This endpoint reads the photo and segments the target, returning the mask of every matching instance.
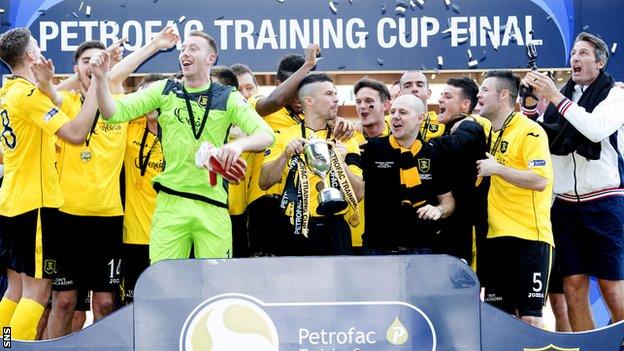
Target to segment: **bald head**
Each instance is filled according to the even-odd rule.
[[[401,143],[403,147],[410,147],[418,135],[422,121],[426,112],[424,103],[414,95],[409,94],[397,97],[393,102],[390,110],[391,120],[391,131],[393,136]]]
[[[424,104],[422,100],[413,95],[407,94],[409,95],[402,95],[397,97],[392,103],[392,107],[399,106],[410,110],[417,114],[425,113],[426,109]]]

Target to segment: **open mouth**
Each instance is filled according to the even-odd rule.
[[[446,110],[444,107],[440,106],[439,107],[439,114],[444,114]]]
[[[573,65],[572,70],[573,68],[573,73],[580,73],[581,71],[581,67],[577,65]]]
[[[368,117],[370,113],[368,112],[361,112],[360,114],[362,118],[366,118]]]
[[[182,62],[181,62],[183,67],[188,67],[192,65],[192,61],[188,60],[182,60]]]

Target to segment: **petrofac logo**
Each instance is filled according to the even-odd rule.
[[[423,311],[411,304],[397,301],[366,301],[318,302],[276,302],[266,303],[252,296],[234,293],[230,293],[213,297],[200,303],[188,316],[181,331],[179,343],[179,351],[278,351],[282,339],[282,350],[302,351],[436,351],[436,334],[431,321]]]
[[[279,344],[278,335],[274,324],[268,314],[257,305],[249,301],[237,298],[227,298],[220,300],[212,301],[208,300],[197,307],[190,315],[184,325],[180,340],[180,351],[238,351],[245,350],[268,351],[279,351]]]

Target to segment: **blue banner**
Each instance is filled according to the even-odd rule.
[[[71,53],[84,40],[98,39],[110,45],[116,38],[127,37],[126,50],[133,51],[144,45],[166,25],[171,25],[184,37],[192,30],[201,29],[212,35],[219,44],[220,64],[246,63],[255,71],[274,72],[280,58],[287,53],[301,52],[311,42],[319,43],[324,52],[319,69],[330,71],[496,68],[514,68],[526,66],[524,46],[531,41],[540,47],[539,63],[542,68],[567,66],[567,55],[571,47],[574,8],[571,1],[522,0],[510,2],[491,0],[473,1],[469,0],[435,1],[334,0],[328,3],[311,0],[286,1],[266,0],[232,0],[225,2],[208,1],[140,0],[127,1],[33,0],[28,1],[10,1],[9,16],[12,26],[28,26],[39,41],[45,55],[53,59],[59,73],[72,73]],[[141,68],[142,72],[174,72],[179,69],[175,52],[158,55]]]

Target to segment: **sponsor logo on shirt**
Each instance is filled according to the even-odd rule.
[[[544,160],[531,160],[528,162],[528,166],[529,168],[538,167],[542,167],[546,165],[546,161]]]
[[[43,118],[45,122],[47,122],[53,118],[58,112],[59,111],[55,108],[53,108],[45,114]]]

